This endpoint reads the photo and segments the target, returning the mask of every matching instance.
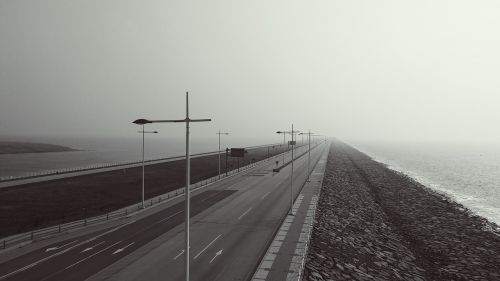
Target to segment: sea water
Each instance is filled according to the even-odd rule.
[[[468,143],[394,142],[362,142],[357,141],[349,143],[359,150],[367,154],[375,160],[384,163],[390,168],[403,173],[413,178],[428,187],[445,194],[477,214],[500,225],[500,145],[492,143],[477,144]]]

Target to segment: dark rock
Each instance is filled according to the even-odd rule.
[[[477,216],[472,215],[466,208],[427,188],[410,178],[391,170],[349,146],[339,142],[334,142],[331,147],[311,240],[306,267],[314,263],[324,279],[343,280],[412,280],[416,281],[433,280],[500,280],[500,237],[498,231],[499,227]],[[315,280],[306,277],[319,278],[310,271],[304,271],[305,280]]]

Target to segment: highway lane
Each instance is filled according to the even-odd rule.
[[[275,164],[271,162],[267,165],[244,175],[239,175],[215,184],[209,189],[193,197],[192,214],[193,218],[192,233],[192,280],[212,280],[209,278],[221,278],[225,280],[226,276],[249,276],[253,270],[279,222],[288,209],[290,199],[288,194],[290,166],[275,175],[271,171]],[[158,280],[160,275],[169,274],[168,280],[181,280],[183,264],[183,201],[146,218],[115,228],[65,241],[0,264],[0,280],[83,280],[111,264],[113,274],[106,277],[117,280]],[[156,263],[162,260],[154,249],[130,262],[130,257],[137,252],[144,251],[144,246],[163,235],[170,237],[164,244],[169,246],[167,251],[162,251],[161,256],[170,262],[163,264]],[[297,160],[295,187],[297,192],[305,178],[307,156]],[[154,266],[153,270],[142,263],[152,258],[157,261],[147,264]],[[312,155],[319,154],[317,148]],[[236,261],[238,266],[230,266]],[[103,277],[97,274],[94,279]],[[128,260],[124,266],[122,260]]]
[[[290,166],[285,167],[280,173],[272,174],[273,163],[242,177],[239,181],[218,188],[238,191],[220,203],[211,207],[193,218],[191,229],[191,280],[248,280],[252,275],[274,234],[290,206]],[[183,233],[181,225],[173,234],[167,234],[138,257],[131,255],[129,260],[117,263],[109,267],[89,280],[183,280],[184,276]],[[297,161],[294,170],[294,194],[296,195],[307,178],[307,155]],[[326,147],[324,145],[312,152],[312,168]]]
[[[102,232],[64,241],[19,257],[4,263],[0,264],[0,280],[83,280],[108,265],[118,260],[126,254],[131,252],[183,222],[184,218],[184,203],[180,202],[162,211],[137,221]],[[235,192],[236,191],[215,191],[209,190],[192,197],[192,214],[196,215],[205,209]]]

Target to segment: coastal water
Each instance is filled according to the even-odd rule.
[[[390,168],[406,174],[428,187],[445,194],[474,212],[500,225],[500,144],[463,144],[441,143],[385,142],[349,142],[357,149],[367,154],[375,160],[384,163]]]
[[[8,138],[4,137],[0,140],[47,143],[61,145],[77,149],[79,151],[14,154],[0,154],[0,177],[19,176],[24,176],[40,172],[93,166],[107,164],[127,163],[142,160],[142,137],[139,133],[136,138],[61,138],[54,137],[46,138]],[[155,135],[146,135],[145,150],[145,159],[155,159],[185,155],[185,139],[162,138]],[[193,139],[190,146],[191,154],[218,151],[218,141],[215,137],[208,139]],[[226,137],[226,141],[222,143],[221,148],[230,147],[240,147],[258,145],[269,143],[261,140],[247,140],[231,139],[228,141]]]

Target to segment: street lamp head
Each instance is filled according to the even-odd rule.
[[[133,123],[139,125],[143,125],[149,123],[153,123],[149,120],[145,119],[136,119],[138,120],[133,121]]]
[[[160,133],[157,131],[153,131],[153,133]]]
[[[275,132],[278,134],[279,134],[283,133],[280,131]]]

